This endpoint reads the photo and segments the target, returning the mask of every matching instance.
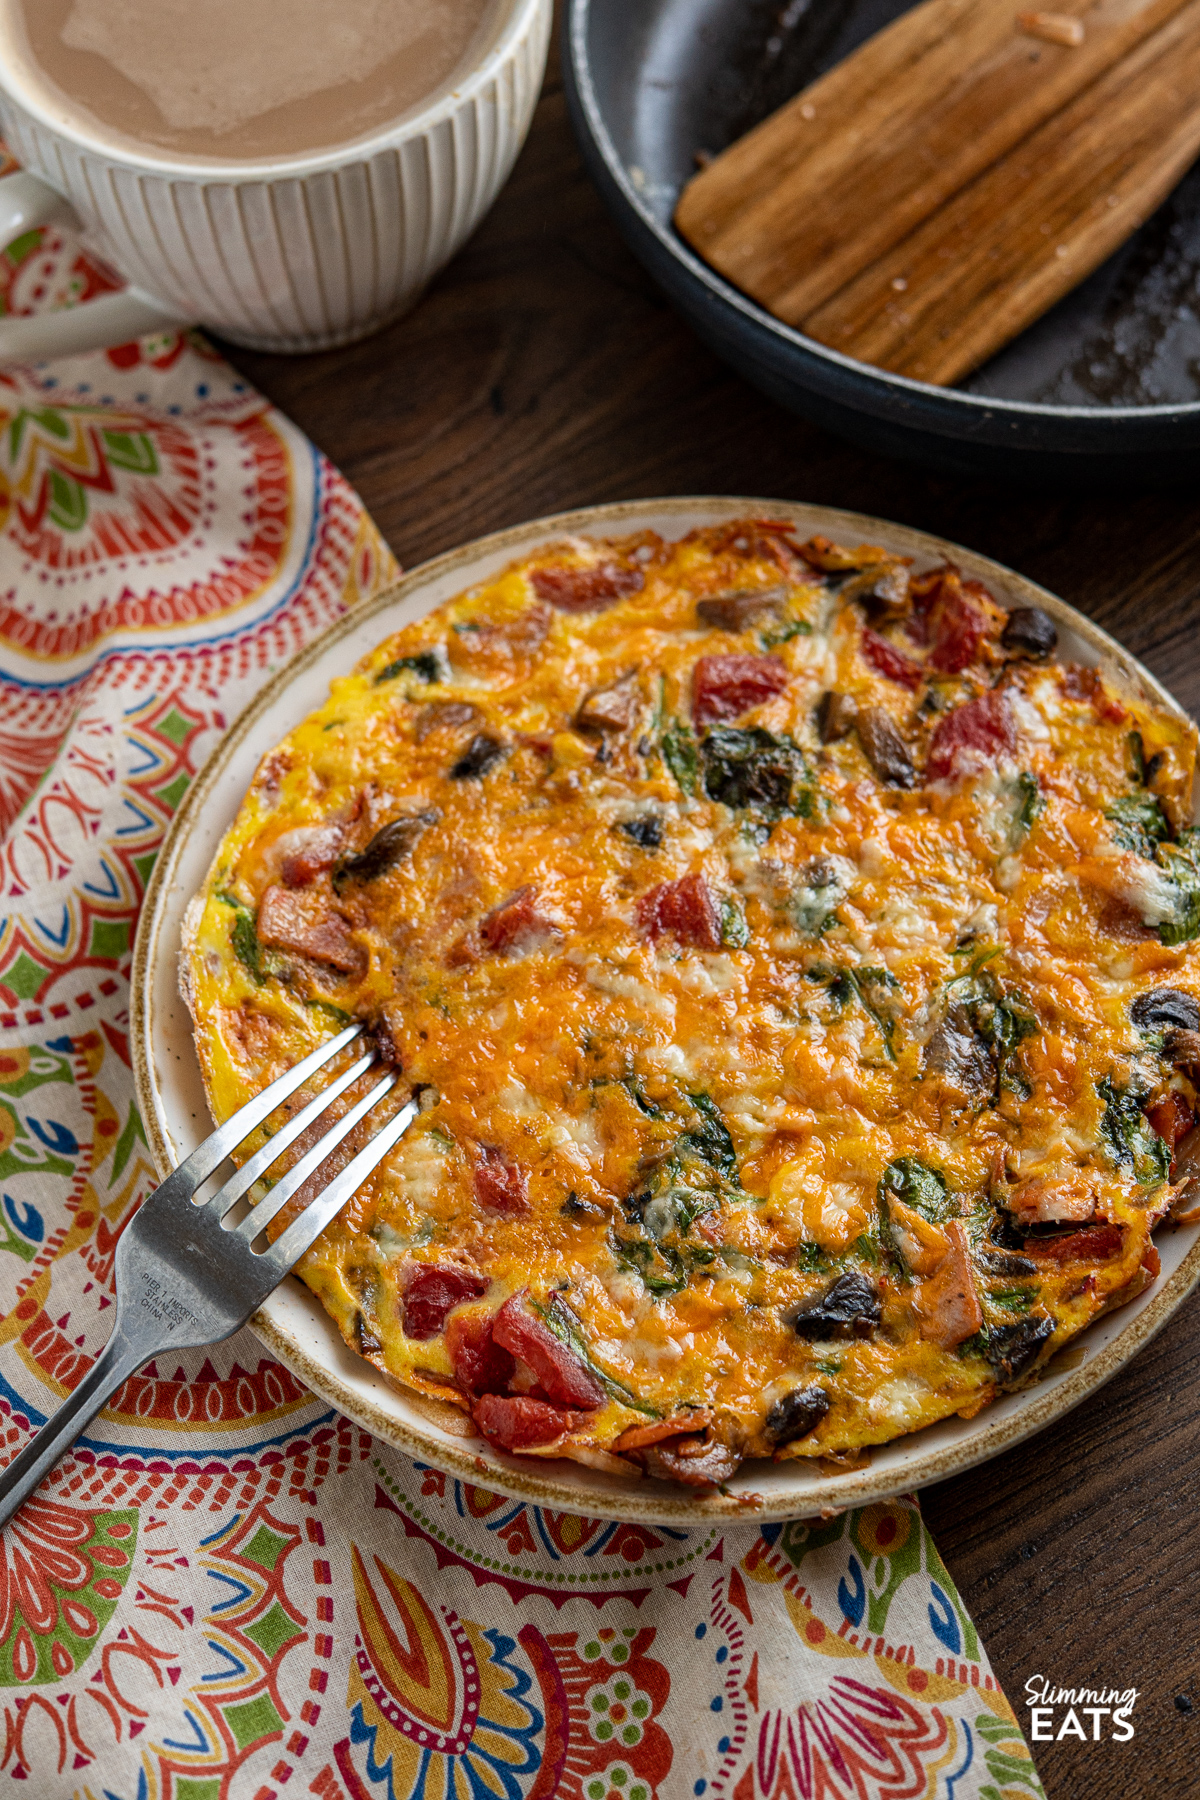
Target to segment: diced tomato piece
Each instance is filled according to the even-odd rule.
[[[416,1341],[427,1341],[443,1330],[449,1311],[466,1301],[482,1297],[490,1284],[488,1278],[456,1265],[420,1264],[410,1269],[404,1277],[402,1288],[403,1323],[406,1336]]]
[[[641,590],[644,584],[644,573],[639,569],[624,568],[611,564],[602,564],[589,567],[575,567],[556,565],[532,571],[530,579],[537,596],[564,613],[576,614],[604,610],[620,600]]]
[[[505,1396],[486,1394],[476,1402],[472,1415],[483,1436],[498,1448],[514,1451],[550,1443],[582,1422],[580,1415],[528,1396]]]
[[[470,1313],[450,1316],[445,1328],[445,1344],[458,1384],[467,1393],[473,1395],[502,1393],[506,1390],[516,1371],[515,1360],[509,1352],[494,1341],[493,1330],[496,1317]]]
[[[327,827],[301,828],[287,833],[277,846],[277,852],[282,851],[281,873],[284,884],[290,888],[299,888],[310,884],[320,872],[328,868],[337,860],[343,836],[342,826]]]
[[[924,675],[920,666],[867,626],[862,633],[861,647],[864,658],[880,675],[914,692],[919,686]]]
[[[930,640],[930,616],[949,566],[944,566],[912,575],[910,579],[909,594],[913,609],[904,627],[914,643],[924,646]]]
[[[474,1172],[474,1195],[479,1204],[487,1210],[510,1215],[526,1213],[529,1209],[527,1173],[498,1147],[483,1145],[480,1149]]]
[[[697,726],[731,721],[781,692],[787,685],[789,678],[786,668],[778,657],[731,654],[706,656],[698,659],[693,672],[692,718]]]
[[[953,780],[991,763],[1014,750],[1016,741],[1011,712],[1006,695],[1002,691],[992,690],[957,708],[943,717],[932,736],[925,776],[930,781]]]
[[[673,933],[682,945],[703,949],[718,949],[721,942],[720,920],[711,892],[703,875],[697,873],[686,876],[677,881],[659,885],[640,898],[636,910],[637,923],[642,933],[654,940],[667,933]]]
[[[330,866],[331,861],[320,861],[305,853],[290,855],[284,858],[281,871],[284,884],[290,888],[299,888],[310,884],[321,871]]]
[[[983,608],[956,576],[943,582],[941,593],[931,615],[930,630],[933,647],[928,659],[930,668],[947,673],[960,673],[976,659],[988,630],[988,618]]]
[[[1093,1262],[1106,1261],[1119,1254],[1123,1241],[1125,1227],[1111,1223],[1091,1227],[1060,1237],[1044,1239],[1026,1239],[1024,1249],[1026,1254],[1044,1260],[1065,1262],[1078,1259]]]
[[[537,912],[536,887],[526,886],[518,890],[485,916],[479,927],[479,937],[488,950],[495,954],[505,954],[512,950],[532,947],[535,941],[554,935],[556,930],[553,924]]]
[[[605,1403],[604,1388],[568,1346],[527,1309],[525,1291],[505,1302],[496,1317],[494,1328],[495,1341],[528,1366],[550,1401],[584,1411],[595,1411]]]
[[[366,955],[353,937],[344,919],[333,911],[319,892],[313,894],[276,885],[268,888],[261,899],[257,920],[257,937],[264,945],[301,955],[344,972],[357,971],[365,965]]]
[[[964,578],[954,564],[946,564],[910,578],[909,593],[913,609],[905,629],[915,643],[933,645],[929,666],[938,672],[959,673],[975,660],[986,637],[1001,628],[1004,616],[988,589],[974,578]]]
[[[1165,1140],[1172,1150],[1193,1127],[1195,1120],[1192,1108],[1181,1092],[1173,1090],[1146,1107],[1146,1116],[1156,1132]]]

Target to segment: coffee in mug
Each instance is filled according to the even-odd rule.
[[[534,112],[551,30],[554,0],[0,0],[0,134],[24,168],[0,177],[0,250],[37,226],[61,223],[86,231],[90,247],[128,283],[81,306],[0,320],[0,367],[111,346],[199,321],[240,345],[299,352],[346,343],[399,316],[476,227],[509,174]]]
[[[291,156],[347,144],[390,124],[453,83],[482,54],[499,21],[499,0],[201,0],[0,0],[4,34],[30,84],[44,89],[46,98],[114,143],[212,160],[243,161]]]

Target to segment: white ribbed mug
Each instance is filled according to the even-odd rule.
[[[75,307],[24,318],[0,318],[0,364],[24,363],[122,343],[149,333],[201,322],[232,342],[259,349],[298,352],[328,348],[366,335],[406,310],[480,222],[510,172],[528,130],[545,68],[553,0],[511,0],[485,55],[449,90],[392,126],[338,148],[285,158],[211,162],[106,140],[83,121],[58,109],[6,59],[0,60],[0,130],[24,169],[0,180],[0,249],[37,225],[65,222],[81,230],[87,243],[130,285]]]

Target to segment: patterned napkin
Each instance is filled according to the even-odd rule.
[[[452,1480],[389,1449],[317,1400],[246,1331],[223,1346],[150,1365],[122,1391],[6,1533],[0,1563],[0,1770],[38,1800],[452,1800],[808,1799],[1032,1800],[1043,1794],[1018,1726],[913,1501],[874,1505],[824,1523],[671,1530],[555,1515]],[[0,1431],[10,1456],[85,1371],[110,1329],[114,1243],[153,1181],[128,1063],[129,952],[139,906],[165,828],[208,750],[267,675],[345,609],[392,580],[397,566],[353,491],[319,453],[197,336],[172,336],[0,377],[0,1108]],[[34,234],[0,258],[0,302],[18,311],[84,299],[110,281],[63,236]]]

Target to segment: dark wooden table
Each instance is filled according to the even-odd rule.
[[[337,352],[297,360],[230,351],[238,365],[324,449],[355,484],[403,564],[411,565],[473,537],[542,514],[607,500],[678,493],[724,493],[809,500],[890,517],[974,547],[1041,581],[1119,636],[1194,712],[1200,710],[1200,498],[1134,492],[1092,498],[1004,491],[980,480],[952,479],[867,455],[780,410],[717,363],[672,312],[622,245],[579,161],[553,61],[529,142],[493,213],[412,314],[379,336]],[[1196,1372],[1197,1294],[1128,1370],[1072,1416],[1022,1448],[923,1495],[925,1515],[1021,1719],[1026,1678],[1040,1673],[1060,1685],[1138,1687],[1132,1743],[1037,1745],[1036,1756],[1050,1800],[1124,1800],[1200,1795],[1200,1383]]]

